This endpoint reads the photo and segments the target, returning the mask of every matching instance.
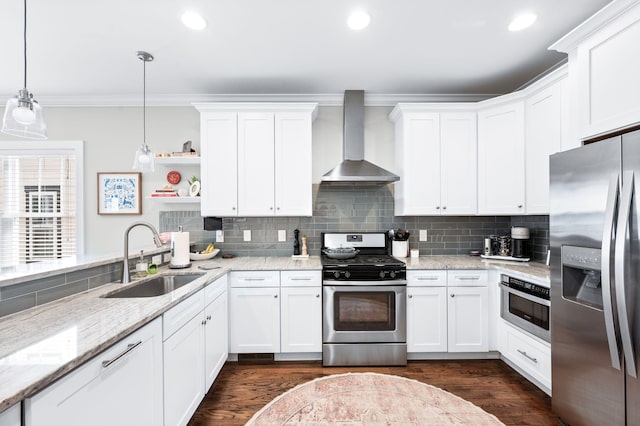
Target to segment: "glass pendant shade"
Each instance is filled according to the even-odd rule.
[[[27,7],[26,0],[24,0],[24,25],[23,30],[24,52],[24,88],[19,91],[17,96],[8,100],[6,104],[1,131],[7,134],[20,137],[43,140],[48,139],[46,124],[45,125],[42,109],[31,93],[27,89]]]
[[[133,169],[142,172],[154,172],[154,155],[146,143],[143,143],[136,151],[134,159]]]
[[[150,54],[143,51],[138,51],[137,54],[138,58],[143,61],[143,142],[140,147],[136,150],[134,160],[133,169],[142,172],[154,172],[154,155],[150,149],[146,142],[146,63],[151,61],[155,58]]]

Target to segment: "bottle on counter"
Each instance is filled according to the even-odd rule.
[[[295,228],[294,233],[293,253],[293,255],[299,255],[301,254],[300,247],[299,234],[299,230]]]

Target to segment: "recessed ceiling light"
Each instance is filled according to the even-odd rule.
[[[350,15],[347,22],[349,27],[354,30],[361,30],[365,28],[369,25],[370,21],[370,15],[363,11],[356,11]]]
[[[182,23],[187,27],[194,30],[203,30],[207,25],[206,21],[203,17],[196,13],[188,11],[184,13],[181,17]]]
[[[508,26],[508,30],[513,32],[522,30],[527,28],[533,24],[536,21],[537,17],[534,13],[524,13],[515,17]]]

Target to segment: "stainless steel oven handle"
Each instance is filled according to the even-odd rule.
[[[632,340],[629,314],[627,306],[625,282],[626,280],[625,272],[626,256],[628,252],[628,237],[629,223],[632,204],[632,198],[634,191],[634,171],[626,171],[623,176],[624,185],[622,191],[618,216],[615,249],[615,279],[616,297],[618,313],[618,319],[623,350],[625,357],[625,364],[627,368],[627,374],[637,379],[637,373],[636,362]]]
[[[520,297],[542,305],[550,307],[550,301],[518,290],[507,286],[501,283],[500,282],[500,287],[504,290],[508,292],[516,295]]]
[[[346,280],[342,281],[334,280],[323,280],[323,285],[340,286],[375,286],[373,287],[382,286],[406,286],[407,282],[406,280],[391,280],[369,281],[352,281]]]
[[[610,176],[604,222],[605,223],[602,240],[601,259],[601,277],[604,319],[612,367],[621,371],[620,351],[618,345],[614,321],[611,284],[611,243],[613,235],[613,229],[615,221],[615,209],[618,202],[619,194],[619,173]]]

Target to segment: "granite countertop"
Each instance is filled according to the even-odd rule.
[[[519,262],[515,261],[486,259],[476,256],[421,256],[417,258],[411,258],[401,259],[406,262],[407,270],[466,269],[498,269],[507,272],[515,273],[525,278],[533,279],[549,286],[550,276],[549,267],[542,263],[534,262]]]
[[[111,283],[89,291],[11,315],[0,319],[0,413],[22,399],[33,395],[48,385],[162,314],[172,307],[228,272],[236,270],[322,270],[320,256],[312,256],[307,259],[295,259],[288,257],[239,257],[231,259],[218,258],[194,263],[191,268],[176,270],[161,268],[160,273],[179,273],[200,272],[203,276],[167,295],[148,298],[102,298],[101,296],[124,287],[119,283]],[[516,272],[548,282],[549,274],[547,266],[535,263],[516,265],[511,262],[498,262],[463,256],[424,256],[404,259],[408,269],[500,269]],[[204,264],[220,267],[205,271],[197,267]],[[41,359],[44,353],[55,354],[45,360]],[[60,350],[61,341],[64,345],[64,350]]]

